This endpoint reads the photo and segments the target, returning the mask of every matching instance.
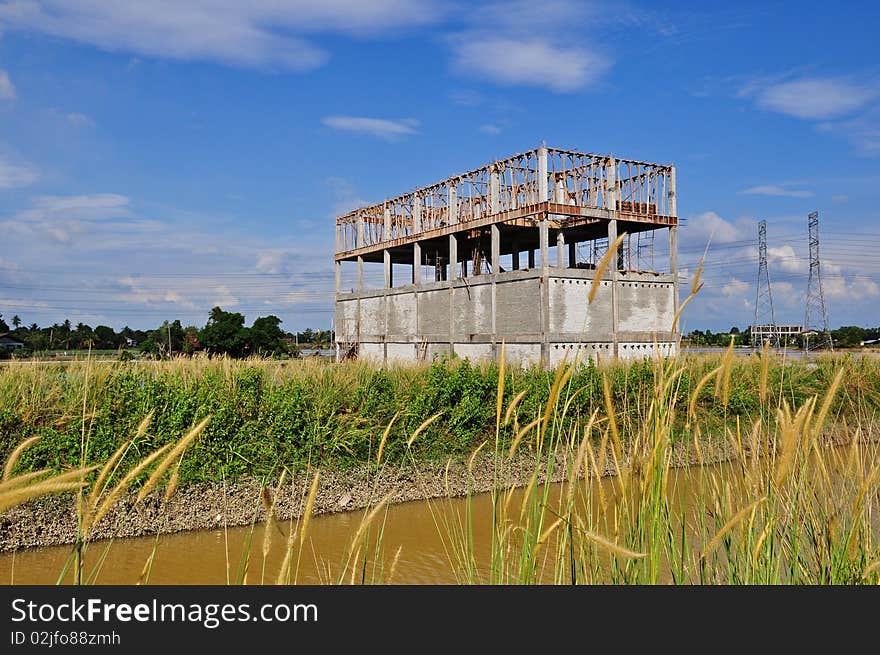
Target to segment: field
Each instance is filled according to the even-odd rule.
[[[603,366],[572,362],[550,371],[454,360],[388,370],[363,363],[190,360],[22,366],[0,368],[0,453],[9,460],[0,490],[0,508],[46,493],[82,489],[80,537],[72,552],[75,565],[89,542],[89,531],[125,493],[134,505],[150,494],[170,495],[192,483],[253,477],[274,482],[263,489],[264,516],[274,521],[273,499],[288,474],[315,471],[314,484],[302,490],[299,517],[286,525],[290,557],[264,581],[296,581],[296,559],[302,556],[321,471],[362,469],[376,479],[389,464],[455,461],[472,465],[476,456],[493,461],[493,516],[488,525],[476,525],[466,510],[452,521],[434,500],[437,528],[448,543],[449,563],[460,582],[669,582],[854,583],[880,580],[876,508],[880,464],[874,444],[880,407],[880,364],[876,359],[833,356],[789,363],[768,354],[738,359],[732,352]],[[394,565],[378,557],[386,497],[373,499],[339,569],[338,581],[386,581]],[[516,503],[507,469],[516,452],[527,450],[541,457]],[[700,481],[685,497],[667,485],[671,468],[693,466]],[[734,478],[699,472],[700,464],[720,455],[739,462]],[[610,473],[617,482],[612,493],[596,492],[586,479]],[[476,557],[473,545],[477,532],[491,541],[489,560]],[[561,492],[542,481],[561,477],[567,480]]]

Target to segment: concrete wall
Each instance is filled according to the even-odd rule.
[[[587,302],[595,271],[584,269],[551,269],[545,279],[539,270],[513,271],[444,282],[437,282],[337,295],[336,324],[340,340],[358,340],[360,356],[382,361],[409,361],[453,353],[472,359],[493,358],[505,339],[507,361],[537,365],[543,356],[549,365],[558,364],[568,352],[568,362],[579,354],[582,359],[628,358],[653,356],[655,340],[663,355],[674,353],[674,341],[668,335],[674,315],[673,278],[667,274],[621,273],[613,289],[609,273],[601,282],[593,303]],[[545,314],[550,330],[543,330]],[[617,306],[616,330],[613,307]]]

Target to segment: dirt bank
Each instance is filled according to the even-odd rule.
[[[134,537],[155,534],[243,525],[266,519],[261,500],[262,483],[257,480],[250,479],[227,483],[196,484],[177,490],[170,500],[164,502],[161,490],[135,504],[133,495],[123,498],[96,527],[92,534],[93,540],[115,537]],[[345,471],[322,471],[314,511],[319,514],[363,509],[389,494],[394,503],[490,491],[496,477],[493,456],[476,457],[469,472],[467,462],[426,463],[415,466],[383,466],[379,471],[368,467]],[[15,507],[0,516],[0,551],[72,543],[76,540],[77,522],[73,497],[69,494],[46,497]],[[300,515],[314,473],[302,472],[289,477],[278,491],[276,502],[276,516],[283,520]],[[537,463],[534,454],[522,452],[511,461],[504,460],[504,479],[507,485],[522,486],[528,483]],[[701,446],[701,459],[706,463],[730,460],[735,455],[728,444],[718,443]],[[697,462],[694,453],[673,449],[673,466]],[[561,461],[555,469],[554,481],[564,479],[567,466]],[[610,461],[604,474],[612,471]]]

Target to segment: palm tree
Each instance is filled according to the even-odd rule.
[[[12,319],[12,323],[15,329],[18,329],[22,322],[20,317],[18,315],[14,315]]]

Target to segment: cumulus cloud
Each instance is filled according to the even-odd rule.
[[[686,225],[682,230],[681,240],[689,246],[695,247],[704,246],[708,243],[719,245],[740,241],[750,238],[751,234],[746,231],[746,225],[742,223],[735,224],[723,218],[713,211],[709,211],[686,218]]]
[[[210,61],[252,68],[277,68],[294,71],[313,69],[326,61],[328,54],[302,37],[316,33],[380,34],[391,30],[432,23],[444,13],[430,0],[325,0],[319,3],[308,0],[248,0],[196,0],[185,2],[174,0],[141,0],[137,2],[68,2],[64,0],[17,0],[0,5],[0,28],[45,34],[95,46],[104,50],[166,59]]]
[[[781,246],[772,246],[768,247],[767,252],[768,265],[771,269],[775,269],[790,273],[801,273],[806,271],[808,267],[807,260],[797,255],[794,249],[791,245],[783,245]]]
[[[0,70],[0,100],[14,100],[16,97],[16,90],[8,74],[5,70]]]
[[[732,277],[729,282],[722,287],[721,291],[723,296],[730,297],[732,296],[737,297],[741,297],[745,294],[750,291],[751,288],[749,284],[735,277]]]
[[[329,116],[322,119],[322,123],[332,129],[370,135],[390,141],[396,140],[402,137],[415,134],[419,125],[418,121],[412,118],[398,119],[386,119],[366,117],[344,116]]]

